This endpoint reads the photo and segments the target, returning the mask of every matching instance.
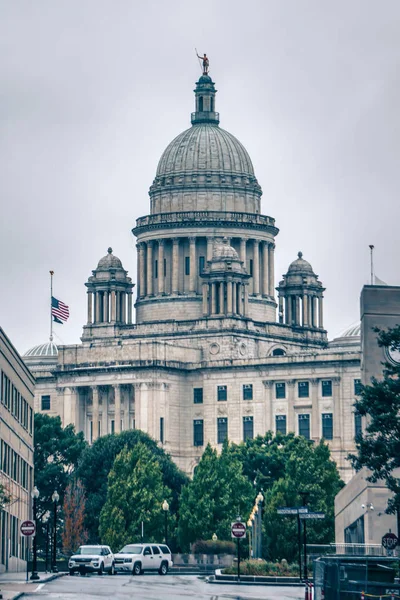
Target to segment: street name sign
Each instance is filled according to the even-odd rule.
[[[23,537],[29,537],[35,535],[36,528],[34,522],[29,520],[27,520],[22,522],[20,526],[20,531]]]
[[[236,521],[238,522],[235,522],[231,523],[231,537],[235,539],[240,539],[245,537],[246,535],[246,524],[243,522]]]
[[[325,513],[319,512],[307,512],[309,513],[304,513],[299,515],[300,519],[325,519]]]
[[[306,507],[279,507],[277,510],[277,514],[282,515],[298,515],[308,513],[308,508]]]
[[[387,549],[390,550],[394,549],[398,544],[398,537],[393,533],[390,532],[385,534],[382,538],[382,546]]]

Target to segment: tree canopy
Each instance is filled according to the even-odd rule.
[[[370,385],[362,386],[361,393],[355,404],[355,413],[363,417],[367,417],[365,430],[356,440],[357,454],[353,454],[348,457],[357,471],[366,466],[371,471],[371,475],[368,479],[374,482],[382,478],[390,490],[394,493],[394,497],[389,500],[388,512],[394,512],[400,510],[400,480],[395,473],[395,469],[400,468],[400,367],[386,362],[381,379],[372,378]],[[385,331],[375,330],[378,334],[378,346],[400,351],[400,326]]]
[[[126,543],[140,542],[141,536],[141,525],[143,521],[146,541],[160,541],[163,537],[164,516],[162,506],[163,500],[170,500],[170,492],[163,484],[163,477],[159,461],[144,443],[138,442],[131,451],[126,446],[117,456],[108,477],[107,498],[100,515],[100,526],[99,530],[102,542],[111,546],[114,551],[119,551]]]
[[[137,444],[144,444],[159,463],[162,475],[163,486],[171,490],[170,515],[174,515],[178,510],[180,492],[183,485],[188,482],[188,477],[182,472],[178,468],[172,460],[157,443],[145,433],[139,430],[128,430],[117,434],[112,434],[100,437],[92,445],[87,447],[83,453],[80,460],[77,475],[84,485],[87,497],[85,525],[88,531],[90,543],[97,542],[99,538],[99,516],[107,498],[108,476],[114,464],[115,459],[123,449],[133,450]]]

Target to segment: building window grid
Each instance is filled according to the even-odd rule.
[[[164,418],[162,417],[160,417],[160,441],[163,445],[164,441]]]
[[[1,371],[0,383],[1,381],[0,390],[0,400],[1,402],[18,422],[32,435],[33,431],[33,417],[31,417],[31,410],[33,412],[31,407],[29,407],[28,403],[22,396],[12,383],[5,373]]]
[[[301,398],[308,398],[309,396],[309,382],[307,381],[303,381],[305,382],[298,382],[298,397]]]
[[[193,388],[193,400],[194,404],[202,404],[203,402],[203,388]]]
[[[227,401],[227,386],[225,385],[219,385],[221,386],[217,386],[217,400],[220,401]]]
[[[190,258],[191,257],[187,256],[185,258],[185,274],[186,276],[190,275]]]
[[[41,410],[50,410],[51,406],[50,399],[50,395],[43,395],[45,396],[41,396]]]
[[[193,442],[194,446],[203,446],[204,444],[204,424],[203,420],[198,419],[193,421]]]
[[[275,384],[275,393],[276,399],[285,399],[286,397],[286,384],[282,382]]]
[[[253,400],[253,384],[243,384],[243,400]]]
[[[356,413],[354,413],[354,437],[357,438],[361,435],[362,435],[362,418],[360,414]]]
[[[287,431],[287,419],[286,415],[276,415],[275,419],[276,433],[279,433],[283,435],[286,435]]]
[[[222,417],[217,419],[217,443],[220,444],[224,443],[228,436],[228,420],[226,417]]]
[[[362,386],[361,381],[360,379],[355,379],[354,382],[354,394],[357,396],[359,396],[361,393]]]
[[[308,414],[299,414],[298,417],[298,433],[307,439],[310,439],[310,415]]]
[[[254,426],[253,417],[251,416],[247,416],[243,417],[243,440],[245,441],[248,439],[253,439],[254,437]]]
[[[322,383],[322,397],[331,397],[332,395],[332,380],[323,380]]]
[[[332,440],[333,438],[333,414],[331,413],[322,413],[322,437],[327,440]]]

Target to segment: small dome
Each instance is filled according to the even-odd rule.
[[[58,353],[58,349],[56,345],[52,342],[46,342],[48,343],[41,344],[33,347],[27,351],[24,355],[24,357],[57,357]]]
[[[356,323],[349,327],[342,333],[341,333],[339,337],[359,337],[361,334],[361,325],[360,323]]]
[[[298,252],[298,258],[289,265],[288,274],[302,273],[315,275],[313,269],[310,263],[303,258],[302,252]]]
[[[229,245],[228,239],[225,236],[221,241],[217,241],[214,245],[213,250],[213,255],[212,260],[235,260],[240,261],[238,254],[234,248]]]
[[[122,269],[123,269],[121,260],[112,254],[112,248],[109,246],[107,255],[102,258],[98,263],[97,270]]]

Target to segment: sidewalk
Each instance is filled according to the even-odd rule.
[[[20,572],[18,573],[4,573],[0,575],[0,597],[4,600],[16,600],[22,597],[26,592],[33,593],[40,585],[68,574],[64,572],[60,573],[39,573],[40,579],[35,581],[26,580],[26,572]]]

